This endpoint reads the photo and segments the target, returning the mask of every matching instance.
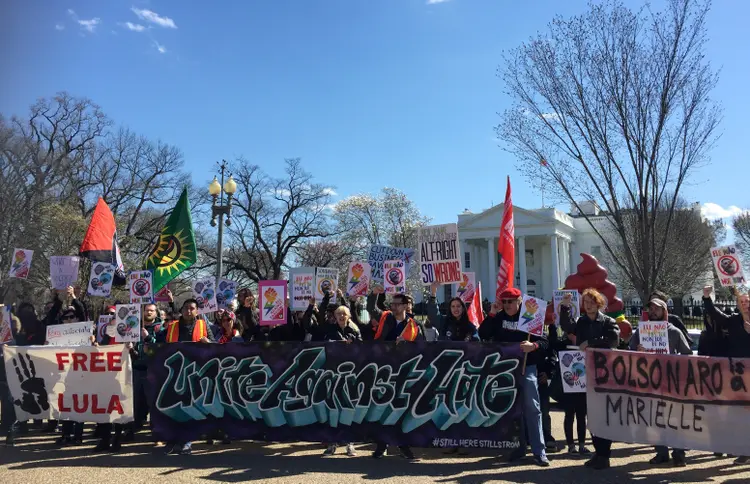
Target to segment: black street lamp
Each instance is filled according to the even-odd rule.
[[[226,225],[230,227],[231,223],[230,215],[232,198],[237,189],[237,185],[230,173],[228,180],[224,182],[225,173],[227,166],[226,161],[222,159],[222,163],[219,165],[221,182],[215,176],[208,189],[209,193],[212,197],[212,213],[211,226],[217,226],[216,219],[218,215],[218,236],[217,259],[216,285],[217,289],[222,276],[223,244],[223,218],[226,214]],[[227,195],[225,204],[224,194]]]

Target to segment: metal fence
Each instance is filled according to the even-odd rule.
[[[677,301],[677,305],[672,305],[668,308],[670,313],[679,316],[688,328],[703,329],[703,308],[702,301],[688,300],[686,301]],[[641,318],[641,313],[644,309],[640,302],[635,302],[629,301],[625,303],[625,314],[628,320],[635,326]],[[714,302],[715,307],[726,314],[731,314],[737,312],[736,304],[736,300],[718,300]]]

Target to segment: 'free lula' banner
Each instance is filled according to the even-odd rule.
[[[51,419],[103,423],[125,423],[133,421],[132,371],[128,348],[121,344],[100,347],[88,346],[31,346],[27,347],[5,346],[3,353],[8,385],[14,402],[16,415],[19,421],[34,419]]]
[[[219,428],[231,438],[278,441],[363,442],[378,440],[394,445],[410,445],[420,447],[470,447],[494,449],[519,448],[521,406],[518,389],[520,347],[494,344],[462,343],[429,344],[425,342],[397,345],[393,343],[273,343],[232,343],[221,345],[178,343],[165,345],[156,354],[150,365],[148,378],[151,391],[152,427],[158,440],[192,440]]]
[[[588,349],[586,357],[588,424],[593,435],[617,441],[649,444],[746,456],[750,454],[750,395],[748,391],[750,359],[718,358]]]

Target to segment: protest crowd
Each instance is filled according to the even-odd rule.
[[[115,452],[134,439],[151,439],[169,455],[190,455],[196,435],[210,445],[244,439],[232,426],[233,420],[250,420],[267,430],[253,435],[290,439],[301,434],[283,433],[285,427],[326,426],[341,433],[319,432],[323,455],[334,455],[340,448],[355,457],[355,435],[365,435],[375,446],[373,458],[383,458],[393,443],[402,457],[414,461],[413,445],[415,437],[404,438],[412,429],[430,427],[432,443],[456,422],[466,433],[481,429],[480,419],[491,429],[506,414],[518,417],[513,436],[499,435],[502,458],[515,463],[530,454],[536,466],[550,467],[548,453],[566,452],[587,458],[585,466],[593,470],[609,469],[611,449],[618,442],[611,432],[600,434],[587,420],[593,418],[594,379],[605,388],[626,368],[622,355],[635,355],[638,373],[627,378],[651,399],[647,386],[659,387],[653,367],[664,368],[664,379],[689,391],[691,377],[714,388],[705,405],[695,405],[694,414],[721,400],[726,382],[716,382],[725,359],[731,370],[731,389],[736,398],[748,398],[739,359],[750,357],[750,297],[738,293],[738,314],[725,314],[712,304],[712,286],[703,289],[704,321],[696,358],[692,353],[690,336],[679,317],[669,313],[666,294],[654,291],[644,308],[643,321],[634,331],[626,320],[606,315],[607,299],[595,286],[565,292],[549,312],[546,302],[521,293],[499,275],[495,301],[484,312],[478,288],[469,298],[456,296],[440,309],[436,296],[442,284],[456,282],[450,268],[433,267],[439,276],[427,281],[426,319],[415,315],[414,299],[403,290],[404,260],[384,261],[382,282],[376,282],[367,262],[353,261],[344,293],[335,281],[324,282],[302,298],[293,284],[297,276],[291,273],[288,281],[261,281],[257,288],[223,291],[210,278],[194,285],[193,295],[177,303],[163,280],[159,288],[166,301],[155,304],[153,291],[138,291],[142,280],[152,281],[158,272],[150,267],[131,278],[131,301],[105,303],[91,315],[72,286],[52,290],[52,297],[39,312],[30,302],[3,308],[8,330],[0,374],[2,431],[9,447],[32,429],[58,434],[58,446],[75,446],[96,438],[95,452]],[[418,371],[415,362],[406,378],[454,408],[441,415],[430,402],[431,422],[416,417],[423,404],[414,402],[408,415],[391,410],[375,414],[377,404],[364,411],[346,413],[345,394],[354,397],[370,364],[379,377],[384,368],[370,362],[349,386],[354,366],[338,354],[384,362],[382,352],[408,352],[409,344],[426,354],[443,350],[433,361],[433,371]],[[211,372],[211,356],[216,356],[225,378],[258,384],[267,398],[285,399],[275,383],[268,387],[269,378],[288,379],[287,373],[308,363],[317,373],[301,373],[285,391],[316,396],[319,381],[329,378],[330,401],[320,403],[328,409],[295,415],[287,406],[253,405],[252,391],[226,384],[209,399],[210,380],[198,380]],[[94,393],[69,399],[66,379],[64,391],[44,385],[43,351],[53,351],[51,371],[58,369],[69,377],[79,370],[92,372],[83,377],[86,384],[95,385],[96,372],[129,370],[121,387],[129,392],[108,399]],[[267,355],[282,343],[299,352],[283,376],[256,368],[258,361],[247,357],[247,365],[234,367],[240,356]],[[686,449],[656,445],[651,465],[687,466]],[[83,336],[84,344],[71,347],[50,340],[66,335],[65,327],[95,321]],[[552,399],[564,408],[564,436],[552,436],[550,410]],[[711,367],[696,363],[700,376],[679,375],[679,359],[712,358]],[[507,398],[504,410],[498,397],[476,389],[485,384],[471,374],[505,365],[507,369],[483,375],[488,385]],[[336,368],[321,360],[305,363],[305,348],[316,351],[321,347],[340,364]],[[409,388],[399,372],[371,398],[381,398],[393,387],[396,393]],[[457,374],[456,362],[474,348],[484,348],[485,368],[474,367],[482,358],[467,359]],[[607,420],[635,412],[613,402],[607,394]],[[443,229],[430,231],[424,240],[456,240],[455,234]],[[696,433],[714,424],[706,413],[693,419]],[[469,452],[450,433],[447,453]],[[367,423],[365,434],[347,433],[336,427]],[[660,410],[668,404],[660,400],[645,418],[658,424]],[[458,396],[448,397],[444,388],[455,376]],[[187,365],[192,351],[205,366]],[[441,250],[444,262],[456,258],[453,250]],[[737,465],[748,463],[748,454],[734,456]],[[716,434],[706,450],[721,449]],[[91,436],[85,433],[87,421],[96,423]],[[672,405],[663,428],[672,427]],[[645,406],[638,402],[637,417],[642,419]],[[593,450],[587,447],[588,429],[592,433]],[[433,386],[434,374],[448,375]],[[232,407],[241,396],[247,407]],[[452,367],[440,359],[456,357]],[[687,428],[683,407],[680,426]],[[563,391],[563,385],[586,391]],[[195,429],[185,431],[186,423],[195,423]],[[385,432],[399,422],[401,430]],[[124,358],[111,352],[122,347]],[[189,386],[192,402],[183,397]],[[116,253],[109,262],[117,270]],[[666,346],[653,352],[653,343]],[[86,420],[97,413],[102,420]],[[322,365],[333,370],[320,374]],[[486,408],[478,413],[479,399]]]

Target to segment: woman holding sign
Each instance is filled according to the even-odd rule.
[[[616,321],[602,312],[606,305],[605,299],[596,289],[590,288],[584,291],[582,297],[582,305],[583,313],[576,322],[571,321],[570,312],[571,294],[565,294],[560,309],[560,324],[563,330],[570,334],[574,335],[581,350],[585,350],[587,347],[615,349],[618,345],[620,331]],[[594,436],[593,441],[596,453],[594,457],[586,462],[585,466],[598,470],[610,468],[611,445],[612,441]]]
[[[746,294],[737,294],[737,306],[740,314],[727,315],[715,307],[711,298],[713,289],[710,285],[703,288],[703,300],[704,310],[707,317],[706,322],[708,326],[720,331],[725,330],[729,333],[728,344],[728,357],[746,358],[750,357],[750,295]],[[735,464],[746,464],[750,461],[750,457],[746,456],[740,456],[735,460]]]

